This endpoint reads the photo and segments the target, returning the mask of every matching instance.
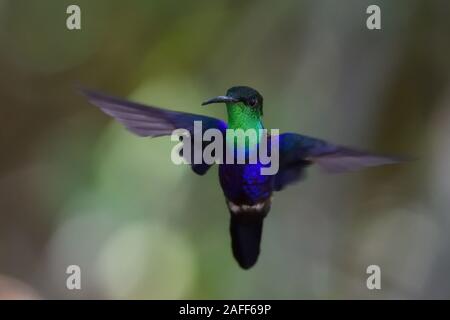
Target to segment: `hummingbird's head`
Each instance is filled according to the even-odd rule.
[[[226,96],[218,96],[206,101],[201,104],[206,105],[214,103],[226,103],[227,107],[234,109],[238,108],[261,117],[263,113],[263,97],[259,92],[252,88],[245,86],[236,86],[227,90]]]

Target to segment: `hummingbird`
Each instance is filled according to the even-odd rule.
[[[335,144],[319,139],[295,133],[283,133],[278,136],[279,160],[279,169],[274,175],[261,175],[262,163],[219,163],[219,180],[230,216],[229,230],[233,255],[241,268],[248,269],[255,265],[259,255],[264,220],[270,210],[274,193],[282,190],[287,186],[303,179],[306,167],[316,165],[331,173],[353,171],[367,167],[398,163],[404,161],[398,157],[384,156]],[[217,129],[225,135],[226,130],[249,129],[259,130],[264,128],[262,120],[263,114],[263,97],[258,91],[247,86],[234,86],[227,90],[226,94],[218,96],[201,103],[205,105],[225,103],[228,118],[228,122],[208,116],[165,109],[125,100],[96,91],[84,88],[80,90],[90,103],[99,108],[108,115],[114,118],[134,134],[141,137],[151,137],[170,136],[175,129],[187,129],[192,135],[195,121],[201,121],[203,131],[213,128]],[[198,175],[204,175],[212,165],[202,161],[198,163],[191,162],[191,169]],[[249,149],[249,144],[241,144],[238,148]],[[205,148],[208,143],[203,142],[201,147]]]

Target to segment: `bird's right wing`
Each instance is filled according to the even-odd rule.
[[[144,105],[110,96],[96,91],[85,89],[80,89],[81,93],[94,105],[101,109],[105,113],[112,117],[125,126],[128,130],[137,135],[143,137],[157,137],[167,135],[171,135],[174,130],[179,129],[185,129],[189,131],[192,137],[194,128],[194,121],[202,121],[202,133],[208,129],[213,128],[219,129],[223,134],[228,126],[224,121],[214,118],[206,116],[168,110]],[[186,160],[191,161],[193,171],[201,175],[207,172],[210,166],[203,162],[199,164],[194,164],[191,158]],[[191,139],[191,148],[192,154],[198,151],[194,149],[193,139]],[[203,142],[202,151],[209,142]]]
[[[275,178],[275,190],[279,191],[289,184],[298,181],[302,176],[305,167],[312,164],[317,164],[329,173],[338,173],[350,171],[355,171],[367,167],[398,163],[407,160],[402,158],[377,155],[371,153],[329,143],[323,140],[318,139],[293,133],[284,133],[279,136],[280,164],[279,170]]]

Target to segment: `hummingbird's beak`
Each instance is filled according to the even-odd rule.
[[[232,97],[226,96],[218,96],[216,97],[215,97],[202,103],[203,107],[205,105],[216,103],[234,103],[239,101],[239,100]]]

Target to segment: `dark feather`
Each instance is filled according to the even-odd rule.
[[[231,214],[230,225],[230,232],[232,243],[232,248],[233,254],[236,260],[243,269],[249,269],[256,263],[260,252],[260,245],[262,234],[264,216],[254,214],[240,215]]]

